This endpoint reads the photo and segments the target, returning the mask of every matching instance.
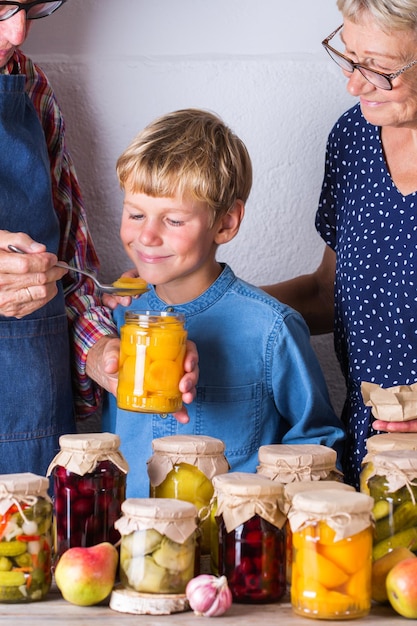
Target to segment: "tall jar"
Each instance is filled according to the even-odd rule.
[[[52,503],[48,493],[49,482],[47,478],[30,473],[0,475],[0,603],[16,603],[42,600],[47,594],[51,585]]]
[[[367,453],[362,461],[362,467],[360,477],[360,491],[369,495],[369,491],[367,481],[373,470],[373,465],[372,461],[374,454],[381,453],[390,450],[417,450],[417,433],[383,433],[368,438],[366,444]]]
[[[291,509],[294,496],[299,493],[332,489],[355,492],[355,488],[353,486],[337,481],[324,480],[316,481],[311,481],[307,480],[300,482],[292,482],[284,485],[284,512],[288,517],[288,514]],[[288,520],[287,518],[286,527],[286,573],[287,583],[291,585],[292,571],[292,560],[293,556],[292,539],[292,531]]]
[[[174,498],[190,502],[196,506],[200,519],[201,541],[201,556],[200,563],[201,573],[207,573],[211,571],[210,561],[211,547],[211,530],[210,505],[214,491],[212,481],[214,476],[228,472],[229,464],[224,454],[226,445],[219,439],[201,435],[173,435],[152,440],[153,455],[147,462],[147,469],[150,482],[150,496],[161,498]]]
[[[257,473],[284,484],[294,482],[328,480],[343,480],[342,473],[336,468],[337,455],[336,451],[329,447],[318,444],[272,444],[259,447],[258,455],[259,464],[257,468]]]
[[[294,612],[305,617],[330,620],[350,619],[364,616],[369,613],[371,602],[372,540],[372,513],[373,499],[365,494],[353,492],[330,489],[295,494],[291,509],[288,513],[293,539],[293,555],[291,593],[291,602]]]
[[[186,347],[187,332],[184,327],[185,315],[167,311],[130,311],[125,312],[125,322],[120,331],[121,338],[117,395],[117,404],[119,408],[131,411],[166,414],[178,411],[182,406],[182,395],[179,389],[179,382],[184,372],[183,365]]]
[[[370,494],[374,500],[373,514],[375,519],[373,558],[377,560],[396,547],[406,547],[417,553],[417,450],[408,450],[406,456],[403,451],[395,450],[389,450],[382,453],[374,454],[372,461],[372,470],[367,479],[367,484]]]
[[[146,498],[129,498],[122,503],[122,516],[115,524],[121,535],[120,562],[120,579],[123,586],[135,592],[150,594],[184,594],[187,583],[193,578],[198,568],[198,537],[197,514],[195,506],[190,503],[174,499]]]
[[[283,486],[262,476],[240,472],[232,472],[213,477],[213,482],[217,504],[216,517],[218,524],[218,552],[219,574],[226,576],[234,601],[240,603],[257,604],[274,602],[282,598],[286,590],[285,563],[285,516],[283,512]]]
[[[116,544],[120,537],[114,526],[121,513],[121,505],[126,495],[126,475],[128,471],[128,464],[119,450],[120,440],[118,435],[107,433],[61,435],[59,440],[60,450],[49,466],[46,474],[52,476],[54,500],[55,546],[55,558],[59,558],[69,547],[87,547],[106,541]]]

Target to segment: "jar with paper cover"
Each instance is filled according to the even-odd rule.
[[[330,620],[353,619],[369,614],[371,603],[372,536],[372,513],[373,499],[365,494],[337,489],[326,489],[295,494],[288,515],[293,537],[293,554],[291,592],[291,602],[294,612],[305,617]]]
[[[368,438],[366,442],[366,448],[367,452],[362,461],[362,467],[360,477],[360,491],[369,495],[369,489],[367,483],[369,477],[373,472],[373,456],[378,453],[383,453],[389,450],[417,450],[417,433],[407,433],[393,432],[375,435]]]
[[[305,481],[288,483],[284,485],[284,512],[288,517],[288,514],[291,509],[294,496],[299,493],[332,489],[355,492],[356,491],[354,487],[339,481],[324,480],[314,481],[307,480]],[[286,524],[286,573],[287,583],[291,585],[292,569],[293,548],[292,545],[292,533],[288,518]]]
[[[49,466],[47,474],[52,476],[53,484],[55,534],[55,559],[59,558],[66,549],[73,547],[88,547],[106,541],[116,545],[120,537],[114,526],[121,513],[121,504],[125,498],[128,464],[119,450],[120,436],[109,433],[63,434],[59,440],[60,450]]]
[[[213,482],[217,504],[216,517],[218,525],[218,552],[219,574],[226,576],[234,601],[240,603],[256,604],[274,602],[282,598],[286,590],[285,563],[285,516],[283,512],[283,485],[259,475],[241,472],[232,472],[213,477]]]
[[[213,487],[212,480],[214,476],[228,472],[229,465],[225,456],[225,444],[219,439],[201,435],[175,435],[154,439],[152,443],[153,454],[147,462],[147,468],[150,484],[150,497],[176,498],[194,504],[199,514],[201,535],[201,549],[200,570],[202,574],[211,571],[210,564],[211,523],[210,518],[210,508],[213,495]]]
[[[52,502],[48,494],[49,480],[45,477],[30,473],[0,475],[0,603],[16,603],[42,600],[47,594],[51,586]]]
[[[417,450],[407,450],[406,454],[399,450],[388,450],[373,455],[371,471],[367,480],[367,484],[370,494],[374,500],[373,513],[375,520],[373,555],[375,561],[391,550],[398,547],[406,547],[413,552],[417,552]]]
[[[336,468],[337,454],[335,450],[327,446],[316,444],[272,444],[259,447],[257,473],[284,484],[294,482],[328,480],[343,480],[342,473]]]

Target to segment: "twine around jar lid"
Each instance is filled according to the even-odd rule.
[[[154,529],[177,543],[184,543],[198,527],[198,515],[196,507],[192,503],[170,498],[128,498],[121,505],[123,515],[113,524],[122,536],[137,531]]]
[[[387,492],[394,492],[406,485],[409,490],[413,502],[415,498],[413,487],[415,487],[414,483],[417,478],[417,450],[407,450],[407,454],[404,454],[404,450],[386,450],[386,451],[378,453],[372,455],[372,463],[367,478],[368,486],[371,478],[376,475],[385,477],[386,489]]]
[[[215,475],[226,473],[230,468],[229,463],[224,455],[225,445],[223,441],[214,437],[199,435],[173,435],[154,439],[152,443],[153,454],[147,461],[147,469],[150,482],[152,486],[159,486],[176,464],[185,463],[197,467],[210,481]]]
[[[341,472],[336,468],[337,454],[335,450],[329,447],[318,444],[273,444],[260,447],[258,453],[259,464],[257,468],[257,473],[264,475],[273,480],[277,480],[282,483],[288,483],[297,481],[314,480],[322,480],[328,478],[330,473],[334,473],[337,476],[342,476]]]
[[[82,476],[93,471],[99,462],[107,460],[111,462],[126,474],[129,469],[128,464],[119,449],[120,445],[120,438],[118,435],[109,433],[87,433],[83,434],[68,434],[60,436],[59,441],[61,449],[54,458],[50,464],[47,471],[47,476],[50,475],[55,466],[64,466],[67,470]]]
[[[335,531],[335,541],[354,535],[373,524],[372,512],[374,502],[373,498],[365,494],[354,491],[345,491],[338,489],[326,489],[298,493],[294,495],[291,508],[288,512],[288,517],[292,533],[301,530],[309,525],[323,521]]]
[[[39,496],[51,503],[51,500],[48,494],[49,480],[44,476],[37,475],[33,473],[27,472],[25,473],[5,474],[0,476],[0,514],[3,515],[16,501],[26,503],[32,506],[36,501]]]
[[[260,475],[242,472],[231,472],[213,477],[214,496],[217,500],[217,506],[216,517],[222,515],[228,533],[247,521],[256,514],[280,529],[284,526],[286,519],[284,512],[283,492],[284,488],[282,484]]]
[[[417,433],[384,433],[368,437],[366,444],[367,453],[363,459],[362,464],[369,462],[370,458],[376,453],[391,450],[417,450]]]

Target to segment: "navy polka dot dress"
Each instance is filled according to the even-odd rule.
[[[417,194],[402,195],[395,186],[387,169],[380,139],[380,128],[369,124],[362,115],[360,106],[356,105],[342,116],[333,128],[328,140],[324,180],[316,222],[317,229],[326,243],[337,253],[335,293],[335,347],[347,384],[347,397],[342,416],[347,432],[347,446],[344,467],[346,481],[358,487],[361,461],[366,451],[366,438],[377,433],[372,429],[370,409],[364,406],[360,390],[361,381],[375,382],[385,388],[393,385],[414,383],[417,379],[417,294],[415,273],[417,236]]]

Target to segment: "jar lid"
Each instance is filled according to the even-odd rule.
[[[408,450],[405,455],[403,450],[386,450],[386,451],[378,453],[372,455],[372,466],[367,477],[368,485],[371,478],[376,475],[386,477],[386,491],[393,492],[404,486],[408,486],[410,490],[412,499],[414,498],[412,487],[412,483],[417,477],[417,450]]]
[[[127,462],[124,458],[119,449],[120,445],[120,436],[110,433],[84,433],[80,434],[68,434],[60,436],[59,441],[61,449],[49,465],[47,472],[48,477],[55,466],[64,466],[67,470],[82,476],[93,471],[98,463],[105,460],[109,460],[126,474],[129,468]]]
[[[281,529],[285,523],[283,492],[284,488],[282,484],[260,475],[242,472],[230,472],[213,477],[214,495],[217,499],[217,507],[216,516],[222,515],[228,532],[229,532],[248,520],[256,514]]]
[[[123,536],[138,530],[145,530],[154,529],[177,543],[184,543],[196,529],[198,525],[198,513],[196,507],[191,503],[180,500],[168,498],[128,498],[121,505],[123,515],[115,523],[115,527]]]
[[[328,490],[329,489],[336,489],[342,491],[351,491],[356,492],[354,487],[343,482],[331,480],[324,480],[320,481],[308,481],[288,483],[284,485],[284,499],[286,511],[287,513],[295,494],[304,492]]]
[[[26,473],[20,473],[0,475],[0,514],[2,515],[17,501],[27,503],[32,506],[40,496],[50,502],[52,502],[48,494],[49,480],[45,477],[28,472]]]
[[[335,542],[364,530],[372,524],[372,511],[374,504],[373,498],[365,494],[354,491],[343,491],[339,489],[327,489],[295,493],[288,516],[292,532],[300,530],[309,525],[324,520],[335,532]]]
[[[388,450],[400,450],[417,449],[417,433],[385,433],[368,437],[366,444],[367,452],[371,453]]]
[[[335,450],[329,447],[318,444],[272,444],[259,447],[258,456],[260,465],[257,468],[257,473],[262,474],[273,480],[278,480],[283,483],[287,483],[297,481],[312,480],[313,476],[316,480],[327,478],[330,471],[343,475],[336,468],[337,454]]]
[[[133,322],[137,323],[145,327],[163,322],[180,322],[182,325],[185,321],[185,315],[182,313],[178,313],[174,311],[137,310],[130,309],[125,311],[124,317],[126,323]]]
[[[147,460],[147,469],[150,482],[152,486],[157,486],[162,483],[169,472],[180,463],[187,463],[196,467],[210,480],[216,475],[228,472],[230,467],[224,455],[225,445],[223,441],[214,437],[199,435],[173,435],[154,439],[152,443],[153,455]]]

